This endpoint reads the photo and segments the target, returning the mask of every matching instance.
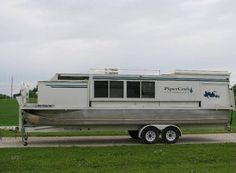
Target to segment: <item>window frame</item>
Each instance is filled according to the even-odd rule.
[[[100,98],[98,99],[102,98],[104,99],[105,98],[110,98],[108,97],[109,95],[109,84],[108,80],[96,80],[95,82],[94,80],[94,85],[93,90],[94,94],[93,92],[94,98]],[[95,92],[96,87],[95,89],[95,83],[97,82],[107,82],[107,97],[97,97],[96,94],[96,90]]]
[[[106,79],[101,80],[97,79],[99,80],[93,80],[93,88],[90,89],[93,89],[92,98],[90,99],[101,100],[108,100],[118,101],[116,100],[125,101],[133,101],[131,100],[138,101],[148,101],[155,100],[156,98],[156,80],[104,80]],[[98,82],[107,82],[108,84],[108,86],[107,97],[95,97],[95,83]],[[111,87],[110,83],[113,82],[122,82],[123,86],[122,91],[123,89],[123,97],[111,97]],[[143,97],[142,90],[142,83],[148,82],[153,83],[154,90],[153,97]],[[139,83],[139,97],[128,97],[128,83],[131,82]]]
[[[98,99],[124,99],[125,97],[125,86],[124,88],[125,82],[122,80],[94,80],[93,83],[93,98]],[[96,97],[95,93],[96,95],[95,88],[95,83],[97,82],[107,82],[108,85],[106,86],[108,87],[107,92],[107,97]],[[122,82],[122,87],[123,85],[122,90],[123,92],[122,97],[111,97],[111,87],[110,83],[112,82]]]
[[[144,99],[155,99],[156,91],[156,82],[154,81],[141,81],[140,87],[141,89],[140,90],[141,94],[141,98]],[[154,91],[152,96],[154,97],[143,97],[143,83],[153,83],[154,84],[153,87],[153,91]]]
[[[126,95],[127,93],[126,97],[129,99],[140,99],[141,97],[141,88],[140,84],[141,86],[141,81],[137,80],[139,81],[131,81],[127,80],[126,85]],[[128,94],[128,84],[129,82],[138,83],[139,83],[139,97],[129,97]]]
[[[125,98],[125,94],[124,89],[125,91],[124,84],[125,82],[122,80],[109,80],[108,84],[109,82],[109,91],[108,95],[109,93],[108,97],[109,96],[108,98],[114,99],[112,98],[117,99],[121,99]],[[122,97],[111,97],[111,83],[113,82],[121,82],[122,84]]]

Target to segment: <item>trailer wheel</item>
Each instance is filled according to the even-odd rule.
[[[149,126],[150,127],[147,127],[144,129],[143,130],[141,133],[141,138],[144,143],[149,144],[153,144],[157,143],[159,138],[159,134],[160,134],[157,128]]]
[[[128,133],[131,138],[135,139],[139,139],[139,135],[138,137],[139,131],[137,130],[129,130]]]
[[[165,128],[162,132],[162,138],[165,143],[172,144],[177,142],[179,138],[180,134],[180,131],[175,127],[169,127]]]

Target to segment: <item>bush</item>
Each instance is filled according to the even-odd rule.
[[[35,87],[34,88],[29,90],[29,98],[37,98],[37,93],[38,87],[37,86]]]
[[[235,100],[235,105],[236,103],[236,83],[233,87],[234,94]]]
[[[0,94],[0,99],[9,99],[11,97],[4,94]]]

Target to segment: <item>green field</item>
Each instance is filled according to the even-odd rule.
[[[0,126],[6,126],[17,125],[18,123],[18,105],[16,100],[14,99],[0,99]]]
[[[79,148],[75,147],[69,148],[29,148],[7,149],[0,149],[0,172],[64,172],[77,172],[81,173],[86,172],[110,173],[115,172],[145,173],[149,172],[168,173],[185,173],[183,172],[190,173],[231,173],[236,172],[236,144],[195,144],[193,145],[150,145],[132,146],[110,147],[93,147]]]
[[[18,105],[16,100],[14,99],[0,99],[0,126],[9,126],[13,125],[17,126],[18,124]],[[83,131],[79,132],[60,132],[40,133],[33,133],[29,135],[36,136],[95,136],[120,135],[128,135],[126,131],[106,131],[102,132],[94,131]],[[189,133],[187,134],[198,133],[219,133],[226,132],[225,130],[221,129],[183,129],[183,133]],[[234,112],[233,119],[233,123],[231,126],[231,132],[236,132],[236,112]],[[14,134],[10,132],[2,131],[1,133],[0,131],[0,135],[5,136],[14,136]],[[31,98],[31,102],[35,102],[36,100]],[[17,134],[18,136],[21,134]]]

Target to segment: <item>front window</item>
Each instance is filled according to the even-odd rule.
[[[123,98],[123,81],[110,81],[110,98]]]
[[[108,81],[95,81],[94,84],[94,96],[97,97],[104,98],[108,97]]]
[[[140,98],[140,82],[127,82],[127,97],[130,98]]]
[[[142,84],[141,88],[142,86],[142,98],[154,98],[155,96],[155,83],[153,82],[143,82],[140,84]]]

